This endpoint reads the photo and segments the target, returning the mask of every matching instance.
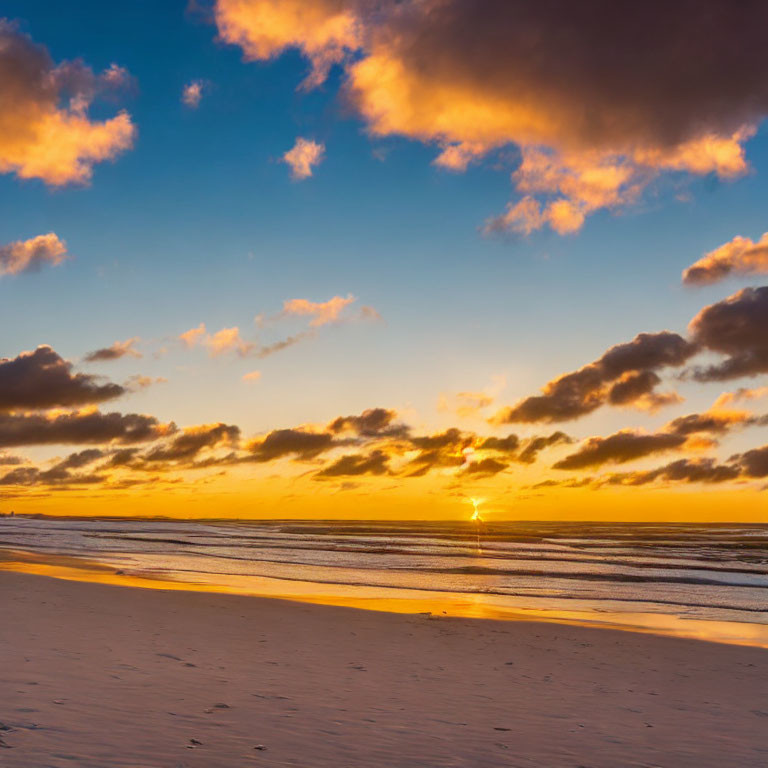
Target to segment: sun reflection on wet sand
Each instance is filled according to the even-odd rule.
[[[430,618],[464,618],[546,622],[654,634],[722,643],[768,648],[768,625],[684,618],[668,614],[597,611],[575,611],[509,607],[499,604],[498,597],[490,594],[457,595],[430,591],[310,582],[260,577],[218,574],[212,575],[198,573],[195,581],[174,580],[148,571],[124,571],[90,561],[55,555],[45,556],[10,550],[0,554],[0,571],[11,571],[67,580],[136,588],[204,592],[259,597],[394,613],[428,614]]]

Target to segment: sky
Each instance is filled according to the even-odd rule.
[[[0,25],[0,428],[0,511],[73,515],[469,519],[476,498],[485,519],[765,520],[768,479],[768,225],[768,87],[761,34],[768,16],[765,3],[647,3],[634,8],[605,1],[485,2],[480,13],[470,0],[246,0],[113,4],[6,0]]]

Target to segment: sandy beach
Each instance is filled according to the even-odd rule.
[[[768,762],[768,652],[762,649],[575,626],[389,614],[250,597],[116,587],[0,572],[0,660],[1,765],[10,768],[229,768],[243,765],[321,767],[529,766],[603,768],[630,766],[685,768],[765,766]]]

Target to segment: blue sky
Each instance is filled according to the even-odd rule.
[[[745,144],[750,173],[734,180],[666,173],[649,184],[638,202],[591,214],[580,231],[563,236],[547,229],[527,235],[483,235],[482,224],[520,196],[510,180],[516,147],[492,152],[460,174],[434,166],[438,145],[401,136],[370,137],[365,121],[338,94],[344,73],[338,68],[313,92],[297,90],[308,63],[295,49],[266,62],[244,62],[240,48],[216,40],[216,26],[181,3],[75,4],[8,0],[2,12],[59,61],[80,58],[97,73],[115,62],[132,73],[136,88],[115,102],[96,101],[89,112],[96,119],[127,109],[139,131],[134,148],[94,167],[92,183],[52,188],[40,180],[0,174],[0,244],[54,231],[67,244],[70,257],[62,266],[0,280],[0,321],[6,329],[0,353],[9,358],[45,342],[70,361],[122,338],[141,337],[145,357],[82,367],[119,381],[136,372],[169,380],[130,396],[130,406],[182,425],[219,420],[237,423],[249,434],[382,406],[404,409],[428,429],[447,425],[435,405],[440,394],[485,388],[495,374],[507,376],[501,404],[526,396],[562,372],[576,369],[639,332],[669,329],[682,333],[697,310],[760,278],[742,278],[701,288],[683,287],[679,273],[705,253],[741,234],[757,240],[765,229],[768,194],[768,138],[763,130]],[[278,313],[285,300],[300,297],[316,302],[350,294],[379,311],[381,322],[343,324],[265,360],[209,359],[202,350],[178,351],[173,338],[203,321],[210,331],[235,325],[254,336],[254,315]],[[626,427],[654,427],[669,418],[605,408],[573,427],[580,437]],[[294,181],[281,158],[299,136],[324,143],[326,157],[308,180]],[[686,409],[706,409],[723,385],[689,387]],[[182,86],[196,78],[205,82],[201,106],[191,110],[180,101]],[[263,374],[258,384],[244,384],[240,376],[255,367]],[[281,329],[265,331],[266,341],[278,339]],[[286,332],[303,328],[301,321],[288,321]],[[172,351],[156,359],[160,346]]]

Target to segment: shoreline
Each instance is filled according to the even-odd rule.
[[[0,734],[7,747],[0,755],[8,768],[130,768],[233,768],[241,765],[384,768],[532,766],[610,768],[669,765],[679,768],[758,768],[768,760],[766,650],[564,624],[395,614],[263,598],[175,590],[123,588],[0,571],[0,599],[6,619],[0,628],[0,720],[8,729]]]
[[[533,621],[558,625],[591,627],[768,649],[768,624],[680,617],[671,613],[623,612],[547,609],[518,606],[512,607],[494,602],[489,595],[380,588],[373,589],[332,583],[310,582],[262,577],[255,580],[230,577],[228,584],[194,581],[182,581],[161,577],[150,572],[123,571],[106,564],[76,557],[0,548],[0,571],[31,574],[65,580],[133,588],[234,595],[408,615],[431,613],[437,616],[503,621]]]

